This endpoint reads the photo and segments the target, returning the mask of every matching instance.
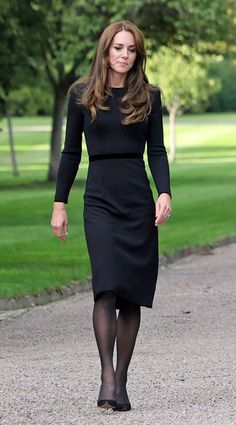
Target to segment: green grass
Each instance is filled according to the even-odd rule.
[[[63,242],[54,237],[50,225],[51,213],[54,191],[54,184],[46,183],[49,132],[16,132],[16,149],[21,175],[17,178],[12,177],[6,135],[0,132],[0,188],[1,192],[0,203],[1,230],[0,249],[0,298],[33,293],[67,284],[74,280],[87,281],[91,274],[83,227],[83,195],[87,169],[87,155],[84,147],[81,165],[76,181],[72,189],[68,206],[68,212],[70,221],[68,241]],[[236,114],[207,114],[203,116],[186,116],[178,119],[177,132],[178,147],[176,163],[171,166],[173,201],[173,214],[168,223],[159,228],[161,253],[167,254],[192,245],[202,245],[214,242],[226,236],[236,235],[235,219],[236,215],[236,171],[235,162],[236,156],[235,133]],[[18,119],[16,125],[35,125],[39,119]],[[168,126],[165,118],[165,139],[168,148]],[[155,198],[156,193],[147,165],[146,169],[149,175]],[[46,119],[40,122],[46,124],[50,121]]]
[[[41,116],[36,116],[38,117],[13,117],[12,120],[14,126],[22,126],[41,125],[51,125],[52,123],[52,118],[49,116],[45,117]],[[2,128],[6,128],[7,126],[7,122],[5,118],[1,120],[1,124],[0,122]]]

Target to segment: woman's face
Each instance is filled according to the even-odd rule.
[[[109,48],[108,57],[108,62],[111,69],[115,72],[121,74],[126,74],[132,67],[135,61],[137,55],[135,41],[133,34],[129,31],[122,30],[116,34],[113,38]]]

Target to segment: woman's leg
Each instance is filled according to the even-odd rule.
[[[98,400],[116,400],[115,383],[115,377],[113,363],[113,354],[117,328],[116,306],[116,297],[112,291],[105,291],[98,296],[94,304],[93,317],[93,323],[96,340],[100,357],[102,371],[101,376],[102,383],[99,395]]]
[[[126,390],[127,374],[129,365],[135,345],[136,339],[140,324],[141,311],[140,306],[126,301],[122,300],[119,313],[117,324],[117,364],[115,376],[116,382],[116,400],[118,404],[128,404],[129,400],[128,395]]]

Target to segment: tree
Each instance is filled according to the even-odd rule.
[[[27,37],[30,41],[28,48],[32,56],[37,52],[37,59],[40,57],[47,76],[54,90],[53,122],[51,140],[50,166],[48,176],[49,180],[55,179],[57,172],[60,155],[61,143],[61,132],[65,102],[65,95],[70,85],[74,80],[87,71],[98,38],[103,28],[113,20],[124,18],[137,18],[141,26],[145,27],[145,33],[152,39],[162,41],[162,35],[176,43],[180,38],[192,41],[197,28],[201,27],[197,32],[199,38],[216,38],[216,32],[223,23],[225,16],[225,8],[216,0],[212,0],[209,6],[207,0],[197,0],[193,3],[189,2],[187,8],[183,0],[155,1],[146,1],[128,0],[121,2],[109,3],[105,0],[53,0],[48,0],[43,3],[39,0],[21,2],[24,28],[27,28],[27,23],[32,22],[34,27],[34,32],[30,31]],[[151,25],[145,26],[147,19],[151,20]],[[161,23],[157,18],[161,16]]]
[[[61,132],[67,91],[72,82],[87,71],[93,55],[96,43],[104,27],[113,21],[125,18],[134,21],[144,32],[145,36],[149,39],[148,46],[149,51],[156,51],[161,44],[172,45],[192,44],[196,45],[205,40],[213,42],[226,33],[226,28],[229,22],[233,23],[232,16],[229,20],[228,14],[229,4],[233,4],[231,0],[220,2],[216,0],[187,0],[128,0],[108,2],[107,0],[43,0],[11,0],[11,14],[18,23],[20,33],[19,37],[27,54],[25,65],[40,73],[44,73],[51,85],[54,95],[53,120],[51,142],[50,162],[48,176],[49,180],[55,180],[60,157],[61,143]]]
[[[11,111],[14,116],[35,116],[39,115],[50,116],[52,109],[53,99],[53,95],[51,91],[51,87],[46,79],[39,75],[33,79],[29,78],[27,82],[22,83],[19,87],[11,90],[9,94],[9,99],[11,103]]]
[[[135,0],[134,5],[135,23],[142,29],[151,42],[149,43],[151,51],[157,51],[160,46],[181,46],[185,44],[189,46],[193,46],[197,49],[199,46],[203,47],[202,42],[204,42],[205,49],[210,42],[211,50],[217,51],[220,43],[235,45],[236,27],[236,5],[235,0],[227,0],[223,1],[215,0],[181,0]]]
[[[219,92],[213,94],[208,110],[209,111],[236,111],[236,89],[235,85],[236,69],[236,60],[230,59],[231,58],[225,59],[219,55],[217,55],[209,58],[207,65],[208,73],[212,78],[220,80],[221,86]]]
[[[0,31],[1,35],[0,52],[1,61],[0,72],[0,98],[3,104],[3,108],[7,119],[9,140],[10,152],[12,165],[13,175],[18,176],[19,174],[16,158],[14,144],[13,129],[11,117],[11,111],[9,95],[11,89],[15,86],[15,82],[19,69],[18,63],[19,59],[18,41],[17,34],[17,27],[15,19],[10,13],[10,6],[5,2],[1,1],[0,4],[1,11],[0,20]]]
[[[103,28],[108,25],[114,16],[119,17],[119,11],[124,11],[124,5],[117,2],[114,4],[109,4],[104,0],[97,0],[96,2],[89,0],[47,0],[43,2],[39,0],[23,1],[17,5],[16,13],[19,18],[19,23],[22,29],[24,43],[28,52],[31,64],[40,69],[43,67],[45,74],[53,89],[54,96],[53,119],[50,149],[50,162],[48,176],[48,180],[54,180],[57,174],[60,157],[62,128],[66,98],[66,94],[71,84],[82,75],[88,71],[88,67],[90,63],[95,50],[96,43],[100,35]],[[31,30],[31,24],[35,30]]]
[[[176,115],[188,110],[198,111],[202,106],[207,104],[210,95],[219,89],[219,84],[216,80],[208,78],[207,71],[204,67],[202,58],[196,54],[192,55],[187,59],[190,52],[189,48],[183,45],[182,53],[177,53],[172,50],[165,47],[161,48],[157,54],[153,55],[152,60],[149,61],[148,70],[148,75],[151,81],[159,85],[164,95],[164,102],[169,114],[170,136],[170,149],[169,156],[171,163],[176,159]]]

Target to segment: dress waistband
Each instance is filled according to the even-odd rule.
[[[102,154],[90,155],[89,157],[89,161],[91,161],[103,159],[123,158],[139,158],[143,159],[143,155],[138,153],[113,153],[109,154]]]

